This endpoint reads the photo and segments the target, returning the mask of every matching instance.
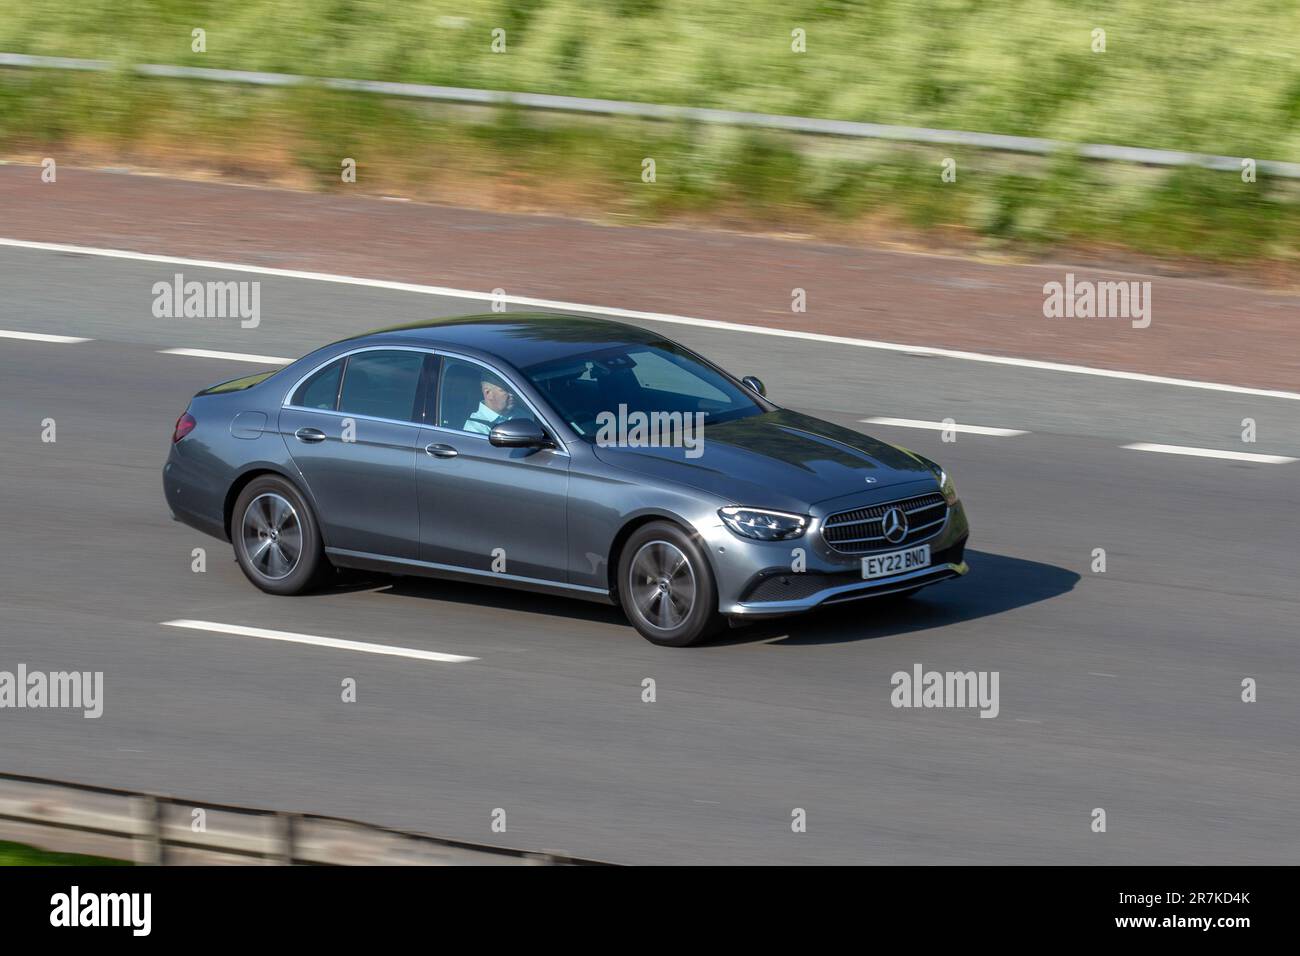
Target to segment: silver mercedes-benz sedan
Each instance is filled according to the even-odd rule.
[[[675,647],[697,643],[729,622],[796,613],[833,603],[912,591],[966,573],[967,518],[950,479],[937,464],[915,453],[773,404],[757,378],[737,379],[689,350],[641,328],[589,318],[546,314],[496,314],[442,320],[379,331],[328,345],[283,368],[217,385],[197,394],[177,423],[164,473],[165,496],[175,519],[232,542],[238,563],[255,586],[274,594],[296,594],[322,584],[336,567],[433,576],[617,603],[646,640]]]

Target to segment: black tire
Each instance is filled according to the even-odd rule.
[[[617,588],[621,605],[629,621],[645,639],[657,645],[679,647],[695,644],[717,632],[724,623],[717,610],[718,600],[716,584],[707,558],[695,540],[679,526],[667,521],[656,521],[637,529],[624,544],[619,558]]]
[[[290,595],[305,593],[320,585],[332,569],[325,556],[318,523],[310,506],[293,484],[279,476],[268,475],[255,478],[242,490],[234,505],[231,521],[231,538],[238,564],[248,579],[261,590],[271,594]]]

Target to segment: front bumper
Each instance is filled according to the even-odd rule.
[[[811,593],[797,598],[755,600],[751,598],[731,604],[723,609],[723,613],[734,617],[755,618],[802,613],[823,606],[908,591],[964,575],[968,572],[968,566],[964,560],[939,563],[894,576],[869,580],[843,581],[844,575],[781,575],[770,580],[782,582],[794,582],[801,578],[811,582],[816,589]],[[764,580],[759,587],[770,583]],[[773,592],[769,588],[764,597]]]
[[[751,619],[803,613],[821,606],[909,591],[968,573],[964,552],[970,531],[961,502],[949,507],[944,523],[935,534],[915,543],[931,546],[931,565],[885,578],[862,579],[860,557],[840,554],[827,547],[820,533],[821,518],[816,517],[805,536],[788,542],[743,542],[726,530],[703,535],[708,543],[719,587],[719,612],[729,617]],[[799,572],[793,571],[795,550],[802,550]]]

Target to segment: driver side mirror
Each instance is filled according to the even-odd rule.
[[[499,423],[492,428],[489,434],[489,443],[496,447],[553,448],[555,444],[535,420],[524,418],[516,418]]]
[[[742,384],[749,388],[761,396],[766,396],[766,391],[765,386],[761,380],[756,377],[752,376],[745,376],[742,380]]]

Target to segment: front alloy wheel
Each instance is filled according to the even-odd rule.
[[[697,588],[688,557],[672,543],[656,539],[643,545],[633,558],[630,576],[631,595],[637,615],[644,624],[658,631],[671,631],[679,627],[689,616],[694,607]]]
[[[618,575],[620,601],[627,617],[640,634],[652,643],[669,646],[685,646],[698,642],[715,631],[722,621],[717,611],[717,593],[711,570],[701,548],[685,530],[670,522],[655,522],[639,529],[629,538],[621,552]]]

